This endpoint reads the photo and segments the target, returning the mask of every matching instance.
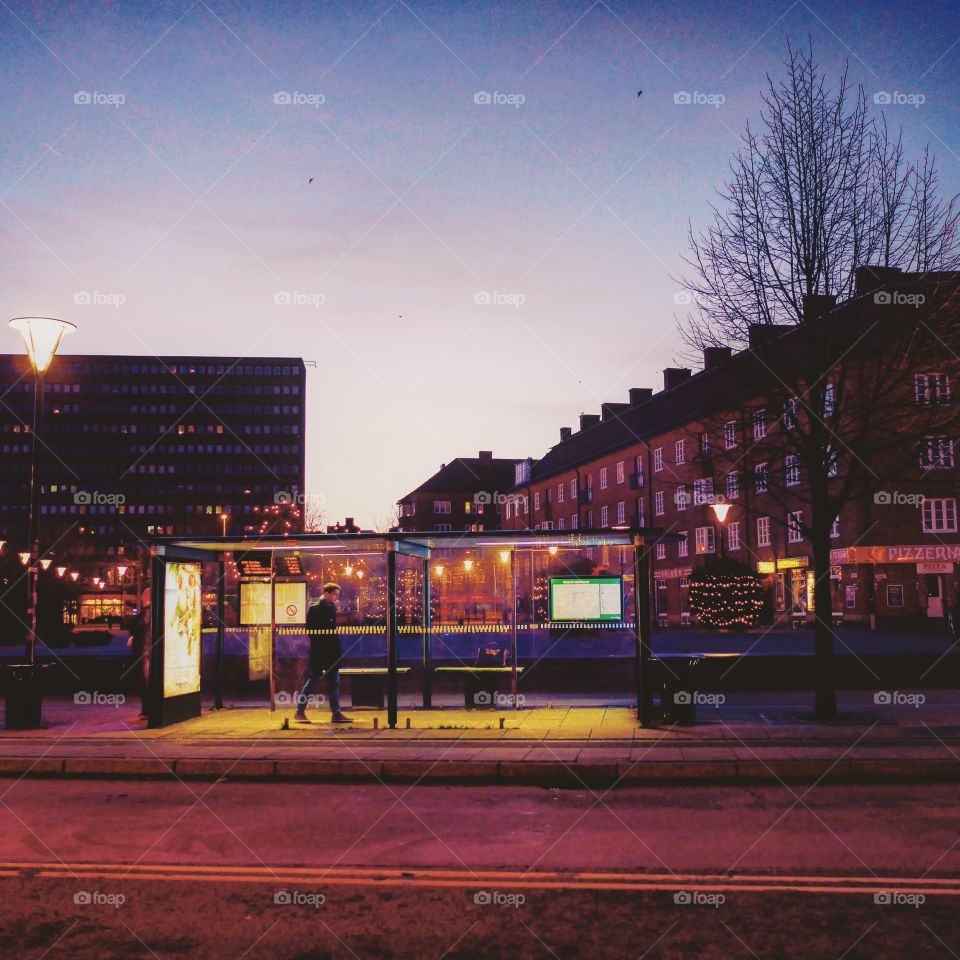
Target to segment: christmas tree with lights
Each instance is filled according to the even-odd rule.
[[[719,559],[690,574],[689,580],[689,599],[691,612],[701,624],[716,628],[728,628],[736,626],[751,626],[757,623],[764,605],[765,590],[759,578],[747,566],[733,559]]]

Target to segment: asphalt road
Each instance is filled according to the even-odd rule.
[[[807,958],[948,957],[960,954],[960,824],[956,787],[674,787],[598,792],[531,788],[199,783],[0,781],[0,955],[22,957],[292,958],[359,957],[803,957]]]

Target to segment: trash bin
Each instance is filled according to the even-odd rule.
[[[694,725],[696,721],[697,675],[702,661],[701,657],[671,659],[663,664],[664,676],[661,702],[664,722],[682,725]]]
[[[5,729],[18,730],[40,728],[42,718],[42,674],[47,665],[43,664],[14,664],[4,666],[2,670],[3,687],[5,698]]]

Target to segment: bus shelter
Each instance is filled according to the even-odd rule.
[[[390,728],[398,726],[400,678],[419,676],[420,707],[433,707],[435,685],[459,673],[466,685],[488,670],[510,689],[503,702],[516,708],[522,673],[562,654],[576,656],[617,645],[636,694],[638,721],[646,727],[652,721],[651,602],[652,593],[650,551],[655,543],[678,538],[655,528],[587,531],[392,532],[384,534],[308,534],[244,538],[156,538],[151,547],[153,605],[148,680],[149,723],[156,728],[200,715],[204,656],[216,707],[223,707],[226,674],[241,667],[246,679],[266,684],[271,710],[290,704],[299,682],[292,666],[306,658],[310,640],[305,614],[329,580],[342,585],[338,628],[344,653],[342,672],[354,678],[354,703],[361,684],[380,683]],[[479,684],[475,697],[490,697],[490,685]]]

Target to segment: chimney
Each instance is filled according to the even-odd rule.
[[[861,294],[867,293],[901,278],[903,274],[901,268],[865,265],[855,269],[855,294]]]
[[[492,451],[479,450],[478,460],[483,461],[488,461],[492,460],[493,456]]]
[[[601,403],[601,416],[603,420],[611,419],[628,408],[630,404],[624,403]]]
[[[816,320],[824,317],[832,311],[836,306],[836,296],[830,295],[813,295],[804,298],[804,320]]]
[[[652,396],[653,392],[652,388],[635,388],[637,387],[629,389],[629,402],[630,406],[635,406],[646,401]]]
[[[731,358],[732,352],[731,348],[727,347],[715,347],[704,347],[703,354],[704,371],[708,371],[713,370],[720,366]]]
[[[349,516],[345,518],[345,523],[344,525],[347,531],[352,530],[355,526],[355,518]]]
[[[690,368],[665,368],[663,372],[664,382],[664,389],[669,390],[688,380],[692,374]]]
[[[600,422],[600,416],[596,414],[581,414],[579,419],[580,425],[580,430],[582,431]]]
[[[560,427],[560,438],[561,442],[568,440],[572,434],[572,429],[569,427]]]
[[[748,334],[749,349],[754,349],[766,345],[794,328],[790,325],[754,324],[750,324]]]

